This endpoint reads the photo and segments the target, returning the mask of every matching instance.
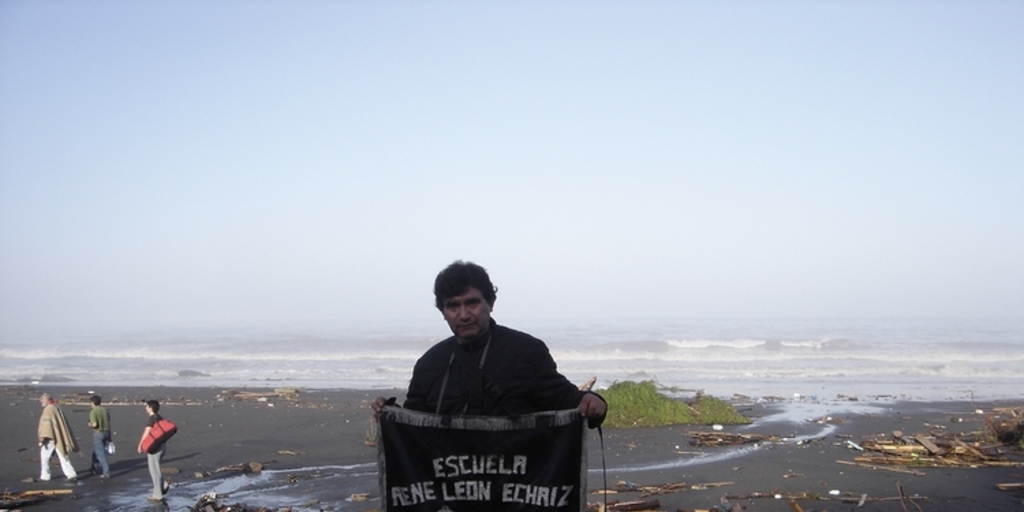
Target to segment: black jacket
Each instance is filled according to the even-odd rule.
[[[428,350],[416,363],[404,407],[412,410],[450,415],[477,415],[500,416],[524,414],[535,412],[576,408],[585,394],[558,372],[556,366],[544,342],[525,333],[497,325],[492,318],[489,331],[472,342],[460,345],[454,336],[440,342]],[[445,392],[439,412],[437,406],[443,387]],[[482,370],[478,365],[486,349],[486,356]],[[592,427],[599,425],[603,418],[590,421]]]

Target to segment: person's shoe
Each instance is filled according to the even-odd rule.
[[[52,479],[49,477],[41,477],[40,476],[39,481],[44,482],[50,481]]]
[[[148,501],[153,502],[162,502],[163,500],[163,498],[159,498],[154,496],[148,496],[147,499]]]
[[[98,477],[101,479],[108,479],[110,478],[110,474],[102,474]]]

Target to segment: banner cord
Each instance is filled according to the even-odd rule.
[[[603,510],[606,511],[608,507],[607,500],[608,493],[607,474],[607,470],[605,456],[605,448],[603,438],[603,431],[601,426],[597,426],[601,448],[602,468],[603,485],[604,489],[603,496],[604,506]]]

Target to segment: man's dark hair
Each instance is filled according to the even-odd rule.
[[[100,405],[102,400],[100,396],[95,394],[90,397],[91,404],[98,406]]]
[[[154,413],[158,413],[159,409],[160,409],[160,405],[158,401],[154,399],[155,400],[147,400],[146,403]]]
[[[475,263],[459,260],[452,263],[438,274],[435,280],[434,286],[435,304],[438,309],[443,311],[444,303],[447,299],[466,293],[470,287],[478,289],[487,303],[493,306],[496,298],[497,288],[491,282],[486,270]]]

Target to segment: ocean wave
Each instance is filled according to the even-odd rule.
[[[0,349],[0,360],[7,359],[49,360],[75,358],[103,360],[140,360],[163,361],[171,360],[194,361],[356,361],[371,359],[376,360],[414,360],[423,354],[423,350],[389,350],[323,351],[275,350],[262,347],[249,350],[213,351],[198,349],[187,349],[177,350],[169,349],[137,348],[114,350],[99,348],[78,348],[55,347],[51,348],[31,348],[27,349],[9,348]]]
[[[761,324],[734,327],[714,322],[707,325],[673,323],[627,327],[610,324],[604,328],[559,329],[553,337],[538,329],[537,334],[546,340],[560,371],[577,384],[597,375],[600,386],[623,380],[653,380],[663,384],[687,389],[720,386],[730,392],[740,389],[755,390],[807,386],[823,382],[853,388],[867,382],[885,388],[946,389],[950,386],[1021,389],[1024,378],[1024,340],[1019,329],[992,333],[983,329],[950,331],[942,321],[920,332],[904,326],[886,330],[884,322],[855,328],[793,323],[764,324],[764,336],[752,336],[748,332],[760,332]],[[8,338],[0,341],[0,382],[64,379],[83,383],[195,385],[255,385],[282,382],[311,387],[345,387],[370,389],[406,386],[417,358],[440,338],[404,334],[397,328],[390,332],[374,331],[364,337],[322,331],[299,335],[247,330],[204,334],[163,332],[144,336],[100,336],[43,342]],[[691,331],[696,333],[685,337],[676,333]]]

